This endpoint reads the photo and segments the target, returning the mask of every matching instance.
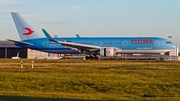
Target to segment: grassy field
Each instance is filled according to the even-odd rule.
[[[153,100],[164,100],[169,101],[176,100],[180,100],[180,62],[174,62],[136,61],[130,61],[108,60],[93,61],[77,60],[0,60],[0,99],[11,100],[13,99],[18,100],[40,100],[44,101],[45,100],[49,101],[56,100],[61,100],[65,101],[74,100],[135,100]],[[20,62],[23,61],[23,69],[20,68]],[[34,61],[34,69],[31,68],[31,62]]]

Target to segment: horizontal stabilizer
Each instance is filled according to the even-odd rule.
[[[26,42],[17,41],[15,40],[7,39],[7,41],[15,42],[20,44],[33,46],[34,44]]]

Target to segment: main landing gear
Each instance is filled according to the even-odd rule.
[[[88,55],[86,57],[85,55],[85,60],[99,60],[99,57],[98,57],[95,55],[96,56]]]

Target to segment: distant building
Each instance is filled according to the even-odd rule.
[[[14,45],[14,42],[4,41],[0,41],[0,58],[11,58],[15,56],[17,56],[18,52],[19,53],[19,57],[22,58],[27,58],[27,49],[26,48],[22,48]]]
[[[13,57],[16,57],[17,55],[18,54],[20,58],[31,59],[33,59],[38,56],[48,56],[48,53],[34,50],[29,49],[20,47],[14,45],[14,42],[6,41],[0,41],[0,58],[9,58],[9,59]]]
[[[169,54],[169,56],[179,56],[178,52],[179,54],[179,48],[177,46],[175,49],[170,51]]]

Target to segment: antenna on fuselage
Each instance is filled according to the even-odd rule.
[[[170,42],[171,42],[172,36],[168,36]]]

